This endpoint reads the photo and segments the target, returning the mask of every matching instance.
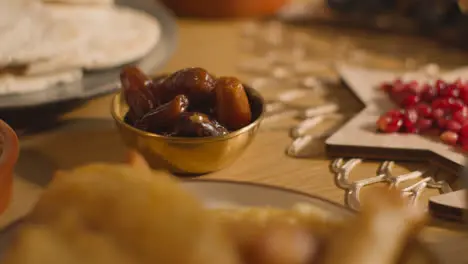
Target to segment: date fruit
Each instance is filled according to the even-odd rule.
[[[219,136],[227,134],[228,130],[221,125],[215,121],[210,119],[207,115],[201,113],[193,112],[185,112],[180,115],[176,123],[175,128],[174,136],[189,137],[202,137]]]
[[[241,128],[251,123],[252,115],[249,99],[243,85],[237,78],[231,77],[216,78],[208,73],[205,69],[196,67],[183,69],[171,74],[163,74],[151,78],[135,66],[128,66],[123,69],[120,75],[123,89],[122,96],[127,102],[129,109],[123,121],[141,130],[166,136],[199,137],[220,136]]]
[[[152,84],[148,87],[154,99],[154,103],[157,105],[161,105],[168,102],[172,100],[175,96],[170,97],[169,99],[169,95],[167,100],[165,97],[167,93],[165,87],[165,83],[166,79],[171,75],[167,74],[163,74],[152,78]]]
[[[120,78],[123,89],[123,94],[125,99],[131,110],[136,118],[140,118],[151,110],[159,106],[154,102],[156,101],[154,97],[149,88],[152,84],[152,80],[142,72],[139,68],[132,66],[128,66],[122,70],[120,74]]]
[[[158,133],[165,133],[169,132],[173,129],[176,122],[180,115],[187,110],[189,103],[188,98],[184,95],[178,95],[171,101],[158,107],[158,108],[152,110],[146,114],[139,120],[135,123],[135,127],[139,129],[151,132]]]
[[[215,85],[215,79],[205,69],[199,68],[187,68],[176,72],[166,78],[163,84],[163,88],[165,91],[161,93],[163,101],[170,100],[175,96],[179,94],[183,94],[187,96],[190,101],[192,106],[208,105],[212,104],[213,97],[212,93]]]
[[[129,124],[133,126],[135,126],[136,123],[139,119],[136,115],[132,109],[129,109],[128,113],[125,116],[124,121]]]
[[[251,109],[247,95],[241,82],[237,78],[231,77],[222,77],[217,80],[215,88],[216,104],[216,118],[220,123],[230,130],[236,130],[248,125],[251,121]]]

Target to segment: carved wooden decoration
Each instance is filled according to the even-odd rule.
[[[326,147],[329,155],[337,157],[370,158],[389,160],[429,161],[455,172],[464,166],[466,155],[457,147],[446,145],[436,136],[409,134],[385,134],[376,132],[376,121],[382,113],[396,107],[387,95],[378,87],[382,82],[390,81],[403,75],[395,72],[389,72],[356,67],[345,64],[338,64],[337,69],[343,80],[364,105],[363,110],[343,126],[326,141]],[[468,79],[468,68],[462,68],[457,70],[441,74],[436,77],[452,82],[459,78]],[[421,71],[411,73],[407,73],[403,76],[405,79],[424,80],[428,78],[426,73]]]

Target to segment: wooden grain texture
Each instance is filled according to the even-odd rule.
[[[338,71],[347,85],[364,104],[365,108],[326,141],[328,153],[332,155],[354,157],[381,159],[423,161],[430,161],[442,166],[456,173],[465,165],[466,156],[460,148],[454,147],[445,144],[436,136],[396,133],[388,134],[376,132],[376,121],[382,113],[396,107],[385,92],[379,89],[381,83],[391,81],[400,75],[394,72],[371,70],[342,64],[338,66]],[[453,81],[458,78],[468,79],[468,69],[464,68],[441,74],[442,80]],[[423,74],[419,73],[407,74],[416,80],[423,80]]]
[[[25,214],[33,204],[55,170],[69,168],[89,162],[103,161],[118,162],[124,159],[126,150],[113,125],[109,112],[111,96],[106,96],[89,102],[81,108],[62,117],[68,124],[64,128],[28,137],[21,138],[22,150],[17,170],[13,203],[6,214],[0,217],[0,228]],[[339,203],[343,202],[343,191],[335,187],[332,175],[329,171],[330,160],[325,156],[323,141],[312,147],[313,155],[303,159],[293,159],[284,155],[285,149],[291,142],[286,124],[280,123],[276,130],[264,126],[251,146],[237,162],[225,170],[203,176],[205,178],[226,179],[261,183],[285,187],[320,196]],[[244,21],[227,21],[214,23],[191,20],[180,20],[179,24],[180,28],[180,40],[177,52],[161,72],[171,72],[184,67],[195,66],[205,67],[219,75],[238,75],[236,64],[241,57],[239,32]],[[468,238],[461,232],[448,230],[445,223],[436,223],[434,227],[427,228],[423,234],[423,238],[446,263],[467,263],[468,257],[464,253],[468,248]],[[347,112],[359,108],[361,104],[352,97],[348,90],[341,87],[332,90],[323,97],[314,99],[310,103],[318,103],[330,101],[339,102]],[[363,42],[363,34],[347,32],[324,30],[320,28],[310,28],[316,42],[327,43],[336,39],[336,34],[355,37],[357,43]],[[357,167],[351,175],[351,179],[363,179],[374,175],[379,163],[370,161]],[[375,65],[402,65],[402,60],[396,60],[394,55],[384,56],[372,56]],[[400,164],[394,169],[394,173],[403,173],[427,166],[423,163],[406,162]],[[327,45],[322,45],[323,49],[315,49],[321,55],[332,54],[334,50],[326,49]],[[372,39],[380,49],[384,46],[378,40]],[[167,174],[163,171],[158,171],[162,176]],[[250,76],[240,76],[245,79]]]

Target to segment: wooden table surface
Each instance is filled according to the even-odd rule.
[[[106,96],[88,102],[82,107],[64,116],[64,120],[70,121],[69,127],[22,138],[22,152],[18,166],[14,200],[10,210],[0,220],[0,227],[28,210],[40,190],[47,182],[54,170],[65,169],[88,162],[103,161],[120,161],[124,158],[125,148],[113,126],[109,112],[111,96]],[[285,149],[292,142],[288,135],[289,122],[275,124],[274,128],[266,126],[261,130],[252,145],[238,161],[227,169],[204,176],[206,178],[226,179],[261,183],[285,187],[320,196],[339,203],[343,203],[343,191],[335,187],[332,175],[329,171],[330,160],[326,157],[322,144],[315,145],[310,158],[296,159],[285,156]],[[164,68],[162,72],[171,72],[185,67],[196,66],[204,67],[218,75],[234,75],[249,78],[238,71],[238,63],[243,56],[239,33],[245,21],[206,22],[189,20],[180,20],[180,39],[176,52]],[[437,250],[443,254],[444,263],[466,263],[468,258],[455,252],[462,252],[460,239],[465,236],[460,232],[446,230],[447,225],[443,224],[444,228],[430,228],[425,232],[426,240],[437,245]],[[361,107],[345,88],[337,88],[324,97],[316,96],[310,99],[310,104],[317,104],[331,100],[342,104],[347,111],[356,111]],[[401,67],[406,61],[391,54],[385,56],[385,50],[375,51],[369,56],[369,63],[387,67]],[[340,41],[333,34],[344,36],[355,36],[361,42],[364,35],[352,31],[334,32],[326,28],[319,27],[310,29],[323,43]],[[362,178],[375,174],[378,162],[367,162],[358,167],[353,177]],[[423,166],[424,164],[407,163],[398,165],[395,171],[403,172]],[[392,38],[382,37],[384,41]],[[453,55],[454,60],[461,58]],[[370,41],[378,41],[372,37]],[[454,66],[457,62],[450,62]],[[445,57],[451,57],[451,53]]]

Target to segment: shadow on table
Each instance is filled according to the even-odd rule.
[[[61,124],[53,130],[31,136],[27,136],[20,138],[21,144],[21,151],[15,173],[19,176],[33,183],[44,186],[50,181],[55,171],[71,169],[77,166],[95,162],[118,163],[125,162],[128,151],[119,134],[114,126],[114,121],[110,119],[98,118],[92,119],[75,119],[67,121]],[[160,169],[157,166],[153,169]]]
[[[18,228],[22,223],[24,221],[20,220],[12,223],[0,231],[0,259],[2,256],[2,254],[7,248],[11,243],[12,238]]]

